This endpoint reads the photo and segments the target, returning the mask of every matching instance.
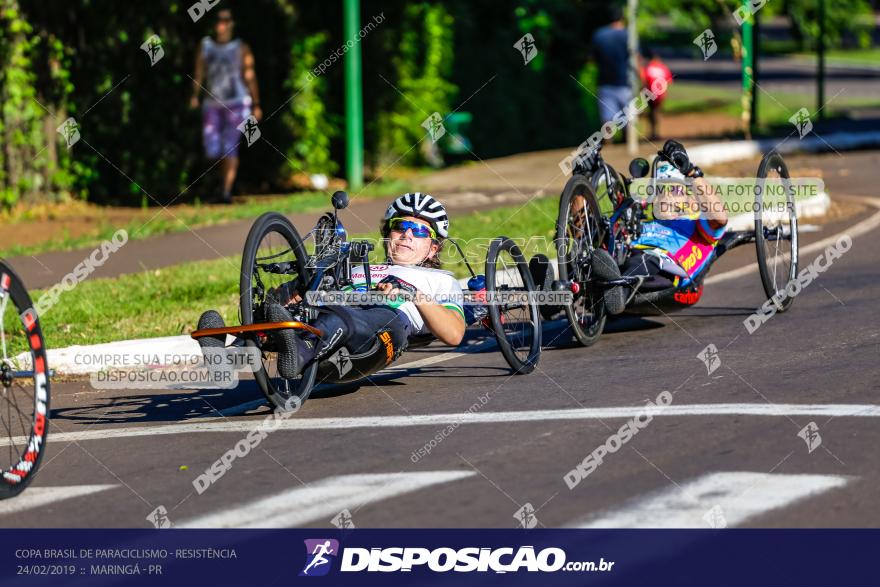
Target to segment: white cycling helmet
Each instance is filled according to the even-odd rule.
[[[385,222],[395,217],[409,216],[421,219],[430,223],[439,237],[448,238],[449,219],[444,206],[431,195],[416,192],[404,194],[396,199],[388,208],[384,217]]]

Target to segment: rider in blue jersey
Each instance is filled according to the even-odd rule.
[[[621,268],[605,249],[597,249],[592,256],[594,268],[599,276],[609,280],[618,279],[623,275],[637,277],[641,280],[635,287],[618,286],[605,291],[605,307],[611,315],[621,313],[637,291],[654,291],[672,288],[683,288],[701,280],[703,271],[708,267],[715,255],[715,246],[726,230],[727,216],[722,202],[703,178],[702,170],[690,162],[683,145],[670,139],[658,156],[655,179],[680,181],[683,185],[665,184],[665,188],[654,200],[651,206],[652,215],[643,221],[639,238],[633,243],[634,250]],[[687,178],[693,180],[693,193],[689,193],[683,184]]]

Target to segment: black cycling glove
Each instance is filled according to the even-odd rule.
[[[377,285],[387,283],[392,285],[392,287],[397,289],[403,293],[403,297],[408,300],[412,300],[418,291],[416,287],[409,283],[393,275],[389,275],[379,281]]]
[[[692,164],[684,147],[680,142],[671,139],[666,141],[662,149],[658,154],[664,159],[668,161],[685,176],[690,178],[703,177],[703,173],[700,168]]]

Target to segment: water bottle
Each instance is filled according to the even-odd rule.
[[[474,293],[473,297],[474,303],[465,304],[464,308],[466,321],[469,325],[475,323],[485,318],[488,314],[488,308],[486,305],[486,284],[484,275],[476,275],[468,280],[467,285],[469,291]]]
[[[485,292],[486,288],[486,281],[484,275],[476,275],[471,278],[467,281],[467,286],[469,290],[474,292],[481,291]],[[485,295],[481,298],[485,300]]]

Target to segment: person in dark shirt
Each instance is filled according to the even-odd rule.
[[[632,92],[628,77],[629,55],[626,30],[623,18],[623,9],[618,6],[611,6],[612,22],[598,29],[592,37],[593,56],[598,68],[598,97],[600,118],[603,124],[612,120],[616,114],[624,109],[632,98]]]

